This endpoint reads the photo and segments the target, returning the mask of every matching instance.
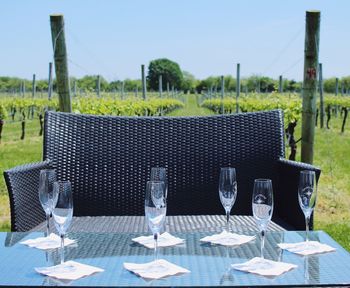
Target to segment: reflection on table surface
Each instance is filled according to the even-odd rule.
[[[282,231],[266,233],[265,258],[295,264],[299,267],[278,277],[271,278],[263,277],[230,269],[230,264],[243,262],[260,255],[260,239],[258,235],[255,240],[243,245],[232,247],[227,247],[200,242],[200,238],[212,234],[211,232],[180,233],[173,233],[174,235],[185,239],[185,244],[160,249],[160,257],[190,270],[189,274],[148,282],[123,269],[123,262],[144,263],[153,260],[153,250],[131,241],[135,237],[142,233],[68,233],[68,237],[76,240],[77,244],[65,247],[66,260],[73,260],[102,268],[105,272],[74,281],[68,285],[79,286],[169,286],[232,286],[239,285],[248,286],[263,285],[274,286],[293,285],[297,286],[310,285],[339,285],[343,283],[350,283],[350,255],[325,233],[321,231],[311,232],[310,238],[335,247],[338,251],[314,256],[302,257],[279,248],[276,243],[287,242],[299,242],[305,240],[305,232]],[[34,232],[32,233],[0,233],[0,258],[0,285],[67,285],[67,283],[43,277],[34,272],[34,267],[48,266],[59,263],[59,249],[44,251],[28,247],[18,243],[23,240],[43,236],[43,232]],[[257,234],[253,231],[249,235]]]

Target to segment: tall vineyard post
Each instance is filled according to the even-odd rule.
[[[302,112],[302,134],[301,157],[301,161],[306,163],[313,164],[314,145],[316,114],[316,102],[317,78],[319,47],[320,17],[320,11],[306,11],[306,19],[304,65],[303,97]]]
[[[335,89],[335,96],[338,96],[339,88],[339,78],[336,78]]]
[[[49,70],[48,85],[48,100],[51,100],[52,94],[52,62],[49,62]]]
[[[68,72],[67,53],[66,43],[65,41],[64,22],[63,15],[50,15],[51,30],[52,38],[53,49],[55,64],[55,68],[57,83],[57,87],[59,98],[59,108],[61,112],[72,112],[71,100],[70,89],[70,84]]]
[[[141,70],[142,84],[142,96],[145,101],[146,99],[146,85],[145,70],[144,72],[145,68],[145,65],[142,64],[141,66]]]
[[[159,75],[159,97],[162,98],[162,75]]]
[[[97,97],[100,98],[100,93],[101,83],[101,79],[100,75],[97,75],[96,89],[97,93]]]
[[[37,75],[33,74],[32,85],[32,99],[34,99],[36,95],[36,76]],[[34,106],[33,104],[30,108],[30,111],[27,112],[30,113],[31,117],[32,120],[34,117]]]
[[[221,114],[224,114],[224,102],[223,104],[224,98],[224,76],[221,76]]]
[[[319,84],[320,102],[320,108],[319,106],[320,112],[320,127],[323,128],[324,126],[324,116],[325,112],[324,105],[323,85],[323,76],[322,67],[322,63],[319,63]]]
[[[283,78],[281,74],[279,77],[279,93],[283,93]]]
[[[236,113],[240,112],[239,111],[239,104],[238,99],[239,101],[241,87],[240,84],[240,63],[237,63],[236,80]]]

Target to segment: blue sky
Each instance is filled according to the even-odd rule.
[[[47,78],[48,64],[52,59],[52,47],[49,20],[49,15],[55,13],[64,13],[69,60],[69,72],[71,76],[80,77],[87,74],[100,74],[108,80],[131,78],[140,78],[140,64],[148,64],[150,60],[165,57],[178,62],[182,69],[190,72],[200,79],[213,75],[235,75],[236,63],[241,63],[241,76],[249,76],[253,74],[265,75],[276,78],[282,73],[284,77],[302,80],[305,21],[305,10],[316,9],[321,11],[320,60],[323,64],[323,77],[342,76],[350,75],[350,36],[350,0],[178,0],[174,1],[160,0],[2,0],[0,8],[0,75],[16,76],[30,79],[35,72],[38,78]]]

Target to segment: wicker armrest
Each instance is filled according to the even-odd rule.
[[[317,180],[319,179],[321,171],[320,169],[312,165],[300,162],[292,161],[280,158],[277,162],[278,176],[277,193],[275,193],[275,202],[277,203],[275,207],[276,213],[288,226],[289,224],[289,229],[300,230],[305,230],[305,220],[304,215],[299,205],[298,196],[298,184],[300,171],[305,170],[312,170],[316,172]],[[310,229],[313,229],[313,214],[310,221]]]
[[[18,166],[9,170],[4,171],[5,181],[8,189],[11,211],[11,231],[27,231],[36,226],[45,219],[45,215],[39,201],[38,194],[40,170],[51,168],[49,159],[46,161],[35,163]]]

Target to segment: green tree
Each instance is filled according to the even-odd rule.
[[[183,75],[179,65],[177,63],[165,58],[160,59],[156,59],[151,61],[148,67],[148,74],[147,78],[150,89],[155,90],[159,90],[159,75],[162,75],[162,85],[163,90],[166,89],[167,82],[168,83],[178,89],[182,88]]]
[[[210,89],[214,89],[212,90],[215,91],[215,88],[218,92],[220,88],[220,77],[210,76],[205,79],[201,80],[198,84],[196,88],[199,93],[201,93],[204,91],[210,91]]]
[[[183,76],[182,88],[186,94],[189,90],[191,92],[189,93],[194,93],[196,89],[196,87],[199,81],[190,73],[186,71],[184,71],[182,72]]]
[[[96,91],[97,87],[97,75],[87,75],[77,81],[77,85],[78,87],[87,91]],[[101,91],[107,91],[108,89],[108,83],[101,75],[100,78],[100,85]]]
[[[325,79],[323,82],[324,87],[324,91],[327,93],[335,93],[336,82],[336,78],[334,76],[333,78]]]

